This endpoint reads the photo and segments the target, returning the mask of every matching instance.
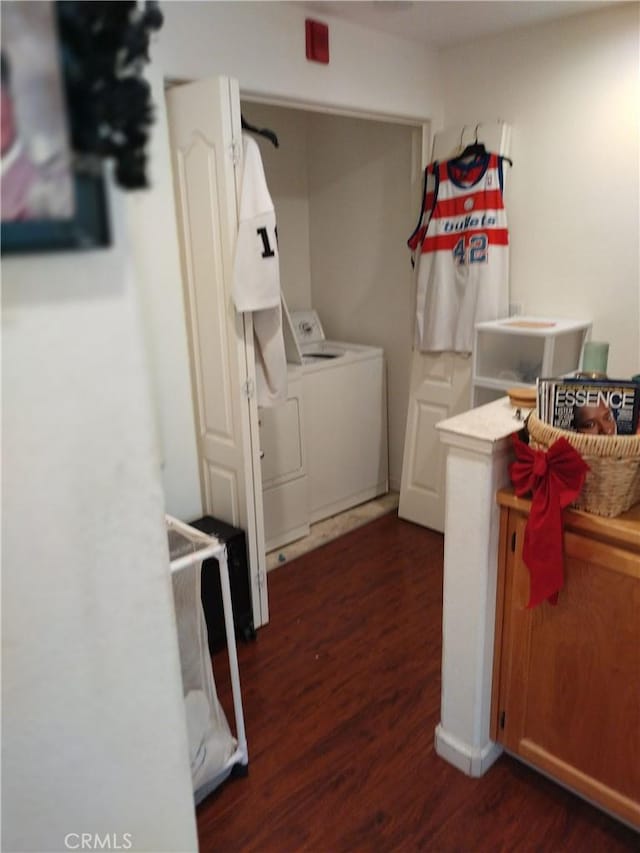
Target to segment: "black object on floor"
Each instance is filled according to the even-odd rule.
[[[236,636],[246,642],[256,638],[253,616],[248,560],[245,534],[242,530],[208,515],[189,523],[198,530],[213,535],[226,545],[234,623]],[[207,625],[209,648],[212,653],[218,651],[226,645],[226,638],[218,562],[214,557],[204,561],[202,569],[202,586],[201,597]]]

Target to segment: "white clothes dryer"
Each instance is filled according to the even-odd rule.
[[[312,523],[335,514],[388,491],[388,463],[386,373],[383,348],[326,339],[319,317],[314,310],[291,312],[291,323],[302,367],[304,412],[304,431],[307,461],[310,519]]]

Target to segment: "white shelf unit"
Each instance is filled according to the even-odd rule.
[[[508,389],[514,387],[530,387],[535,385],[536,378],[565,375],[579,369],[584,342],[590,337],[592,325],[590,321],[528,316],[515,316],[503,319],[476,324],[472,360],[471,406],[476,407],[493,401],[506,395]]]

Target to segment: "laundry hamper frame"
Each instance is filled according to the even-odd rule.
[[[201,567],[205,559],[213,558],[217,560],[219,569],[230,675],[232,690],[237,746],[216,776],[205,785],[194,792],[197,805],[230,775],[245,775],[248,771],[248,752],[245,728],[237,653],[226,545],[214,536],[203,532],[167,514],[165,518],[167,530],[172,529],[190,541],[195,549],[186,555],[177,557],[170,562],[171,574],[175,573],[199,563]]]

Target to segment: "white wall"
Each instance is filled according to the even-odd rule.
[[[140,286],[147,350],[151,367],[155,421],[159,437],[162,479],[167,512],[188,522],[202,516],[202,508],[186,326],[185,308],[181,283],[181,267],[176,232],[176,223],[171,166],[162,76],[150,69],[148,79],[152,86],[155,103],[159,105],[148,151],[149,163],[147,172],[151,188],[147,190],[130,194],[129,202],[135,260]]]
[[[165,21],[154,55],[167,76],[192,79],[221,74],[238,78],[242,92],[281,98],[400,116],[442,118],[439,71],[436,53],[414,42],[376,32],[327,15],[313,16],[329,24],[330,63],[326,65],[307,61],[305,54],[305,19],[309,14],[294,3],[258,2],[171,2],[162,5]]]
[[[524,303],[526,312],[593,319],[593,338],[610,341],[609,375],[629,376],[640,368],[639,245],[640,90],[638,70],[639,42],[639,5],[633,3],[464,45],[441,54],[446,124],[474,124],[483,118],[501,118],[513,124],[513,168],[510,172],[507,199],[511,238],[511,301]]]
[[[3,738],[2,763],[3,849],[14,851],[62,851],[66,833],[115,834],[121,845],[129,832],[133,849],[161,851],[195,850],[197,845],[180,674],[157,451],[136,290],[129,253],[123,241],[124,205],[116,196],[111,215],[117,227],[116,246],[105,251],[3,258],[2,369],[3,402],[2,559]]]
[[[384,347],[387,364],[387,390],[389,421],[389,474],[391,487],[399,491],[408,400],[414,317],[414,286],[406,240],[414,228],[422,187],[420,164],[421,132],[406,126],[352,118],[314,115],[310,124],[309,142],[312,303],[321,316],[327,337]]]
[[[406,125],[244,102],[243,109],[252,124],[276,130],[280,144],[277,149],[269,142],[257,136],[278,221],[282,289],[290,309],[317,308],[328,337],[381,346],[385,350],[388,380],[390,483],[399,490],[407,409],[414,316],[414,287],[406,240],[414,227],[422,188],[420,161],[421,130]]]
[[[154,74],[184,79],[224,73],[239,78],[242,94],[274,99],[284,104],[300,102],[387,115],[432,118],[434,127],[501,117],[512,124],[515,166],[508,176],[507,200],[511,231],[512,299],[532,312],[594,318],[594,336],[611,340],[610,372],[626,375],[637,371],[640,362],[638,278],[638,28],[636,3],[482,40],[436,55],[417,44],[366,30],[328,16],[318,16],[330,24],[330,65],[307,62],[304,53],[304,10],[291,3],[174,3],[163,4],[166,22],[153,49]],[[180,304],[178,275],[155,291],[156,304],[146,308],[168,321],[150,348],[175,366],[173,371],[156,370],[157,398],[168,401],[184,392],[185,335],[183,314],[162,307]],[[172,435],[171,449],[162,443],[167,470],[178,471],[193,450],[193,422],[175,423],[159,403],[162,436]],[[149,218],[157,269],[174,266],[177,255],[175,228],[166,220],[157,225]],[[185,487],[184,505],[195,505],[200,498],[193,474],[180,487],[164,473],[169,503]],[[174,199],[160,186],[153,202],[157,210],[170,210]],[[616,217],[607,215],[605,182],[615,201]],[[285,293],[291,295],[295,269],[285,270]],[[301,244],[294,267],[299,269],[307,249]]]
[[[292,3],[173,2],[163,4],[165,23],[152,48],[151,79],[194,79],[222,74],[238,78],[242,93],[282,102],[315,104],[319,109],[337,108],[398,117],[430,118],[440,125],[442,113],[437,55],[415,43],[371,31],[328,16],[320,17],[330,24],[330,64],[326,66],[306,61],[304,34],[305,11]],[[167,503],[180,518],[187,518],[201,496],[194,474],[195,457],[193,415],[187,417],[184,404],[186,335],[180,278],[176,273],[177,233],[166,212],[173,209],[173,196],[164,177],[153,186],[146,205],[150,212],[145,235],[137,236],[152,252],[153,268],[162,279],[149,276],[145,291],[145,321],[150,333],[149,350],[153,354],[155,390],[164,464],[164,481]],[[298,248],[292,266],[283,268],[283,288],[292,308],[302,307],[309,294],[307,279],[295,281],[307,252],[303,241]],[[164,102],[157,98],[158,132],[152,166],[169,163]],[[285,221],[298,212],[302,218],[298,224],[304,232],[306,214],[298,198],[290,208],[283,210]],[[289,130],[299,139],[295,126],[287,126],[281,136],[285,147]],[[179,418],[169,404],[172,399],[180,401]],[[173,472],[185,471],[182,482]],[[252,106],[251,118],[259,116]]]

